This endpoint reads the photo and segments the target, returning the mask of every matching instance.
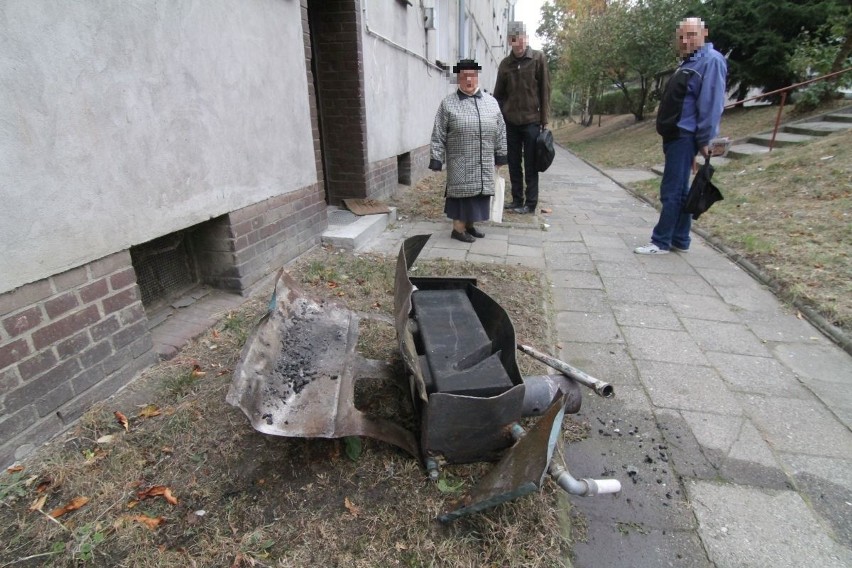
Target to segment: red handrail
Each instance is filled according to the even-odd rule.
[[[724,107],[726,110],[740,105],[746,102],[767,97],[776,94],[781,93],[781,101],[778,112],[776,117],[775,124],[769,146],[770,153],[773,149],[788,91],[796,88],[823,80],[835,77],[852,70],[852,66],[845,69],[812,79],[798,83],[779,89],[734,102]]]

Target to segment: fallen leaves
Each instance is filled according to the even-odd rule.
[[[76,497],[65,505],[52,510],[49,514],[50,517],[57,518],[82,507],[89,502],[89,497]]]
[[[126,432],[129,432],[129,422],[127,418],[124,414],[119,411],[114,411],[114,415],[119,424],[124,428]]]
[[[152,418],[158,416],[162,414],[161,410],[154,404],[148,404],[142,408],[138,414],[138,417],[143,418]]]
[[[352,516],[357,517],[360,513],[360,509],[351,502],[348,497],[344,497],[344,506],[349,512]]]
[[[153,530],[165,523],[165,518],[161,516],[159,517],[152,517],[145,515],[136,515],[127,517],[132,521],[134,521],[144,525],[149,529]]]
[[[29,508],[29,511],[41,511],[45,504],[48,495],[44,494],[39,497],[33,501]]]
[[[162,496],[166,501],[172,505],[178,505],[178,499],[174,497],[169,487],[161,485],[157,485],[146,490],[137,492],[137,496],[140,501],[152,497]]]

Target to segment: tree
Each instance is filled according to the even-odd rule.
[[[562,46],[564,62],[572,77],[592,90],[598,89],[603,85],[612,85],[621,92],[637,121],[643,120],[655,76],[676,64],[673,38],[677,25],[694,4],[691,0],[616,0],[609,3],[602,12],[592,14],[587,20],[576,23],[566,36]]]
[[[848,10],[847,0],[760,0],[708,0],[699,6],[699,14],[707,24],[714,47],[728,57],[728,85],[738,87],[738,99],[742,99],[750,88],[759,87],[769,92],[796,82],[796,74],[790,63],[800,35],[803,31],[817,33],[839,15]]]

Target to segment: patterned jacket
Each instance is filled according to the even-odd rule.
[[[467,95],[458,90],[442,100],[436,115],[431,140],[430,169],[440,171],[444,162],[448,163],[446,197],[461,198],[494,194],[495,174],[495,165],[505,165],[507,161],[507,149],[505,123],[496,99],[480,90],[473,95]]]

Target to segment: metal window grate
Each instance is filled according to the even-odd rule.
[[[182,231],[169,234],[130,249],[132,263],[135,270],[142,297],[143,307],[149,308],[162,302],[166,303],[197,283],[196,271],[189,247],[187,235]]]

